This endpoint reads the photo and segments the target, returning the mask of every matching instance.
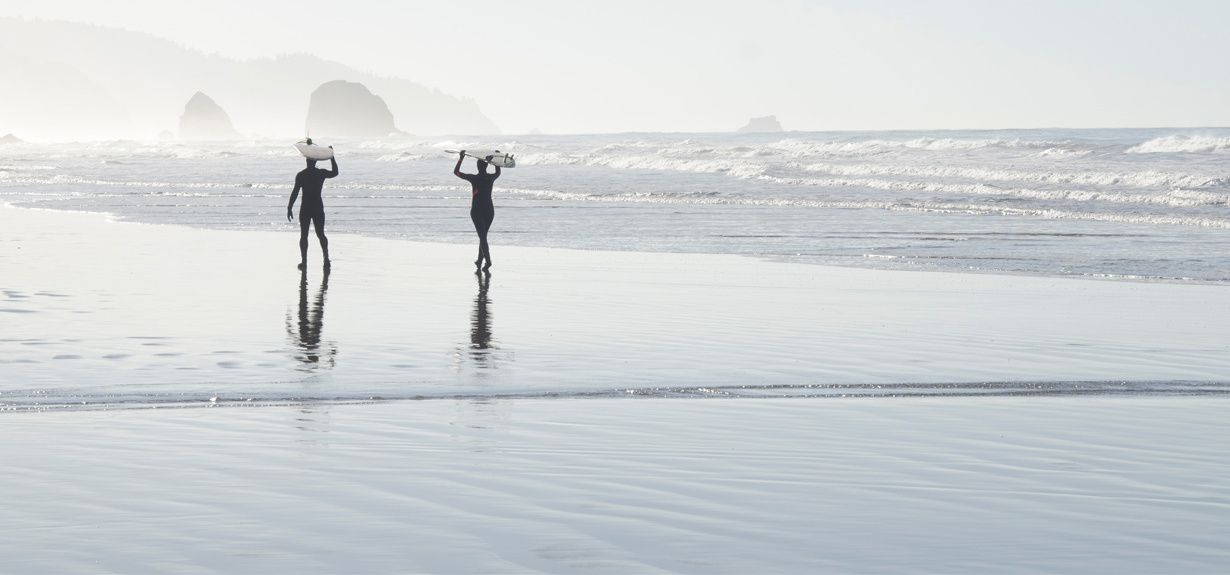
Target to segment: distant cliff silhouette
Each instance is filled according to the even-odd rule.
[[[234,128],[228,115],[221,107],[205,94],[201,92],[196,92],[185,106],[185,110],[179,121],[179,135],[180,139],[203,140],[213,140],[236,139],[241,136]]]
[[[774,115],[764,117],[752,118],[747,125],[737,130],[739,132],[782,132],[783,128]]]
[[[14,134],[10,133],[0,138],[0,144],[7,144],[22,143],[23,141],[15,136]]]
[[[384,100],[367,89],[363,84],[336,80],[323,84],[311,93],[306,122],[307,133],[317,136],[334,137],[384,137],[401,132],[394,126],[394,118]]]
[[[184,95],[200,91],[223,103],[235,129],[245,134],[302,137],[311,92],[324,83],[340,79],[360,83],[382,98],[402,129],[413,134],[496,134],[500,132],[471,99],[452,96],[405,79],[374,76],[339,63],[303,54],[241,61],[188,49],[148,34],[82,24],[0,17],[0,61],[4,65],[0,94],[0,127],[28,138],[151,138],[164,131],[174,131],[184,110]]]

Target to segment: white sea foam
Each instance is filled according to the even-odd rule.
[[[1070,147],[1061,146],[1045,148],[1036,154],[1039,157],[1046,157],[1050,156],[1059,157],[1079,157],[1091,154],[1094,151],[1090,149],[1074,149]]]
[[[0,170],[9,171],[52,171],[57,169],[56,166],[48,165],[26,164],[0,164]]]
[[[517,156],[518,162],[520,166],[541,165],[578,165],[626,170],[647,170],[710,173],[724,173],[737,177],[748,178],[757,176],[765,172],[766,166],[753,163],[725,158],[715,154],[681,153],[674,151],[670,154],[658,154],[645,156],[633,155],[577,154],[551,153],[534,153]]]
[[[1189,187],[1208,184],[1212,178],[1179,174],[1100,174],[1091,175],[1054,173],[1043,176],[973,168],[952,168],[896,162],[885,164],[833,164],[831,160],[882,156],[888,152],[947,151],[964,151],[990,149],[1028,149],[1059,150],[1062,142],[1026,142],[1019,140],[969,140],[921,138],[906,141],[878,140],[825,142],[785,140],[757,146],[711,146],[692,140],[661,142],[638,140],[613,143],[591,150],[555,151],[548,150],[523,152],[518,157],[520,165],[576,165],[628,169],[708,173],[722,173],[741,178],[753,178],[774,169],[802,165],[809,169],[851,175],[894,174],[926,177],[949,176],[1021,179],[1061,182],[1087,179],[1092,183],[1116,183],[1115,180],[1140,180],[1140,185],[1180,185]],[[1065,154],[1080,155],[1088,150],[1069,150]],[[806,163],[828,159],[826,163]]]
[[[416,154],[408,152],[402,152],[398,154],[392,154],[380,156],[376,161],[387,162],[409,162],[422,160],[425,156],[422,154]]]
[[[56,175],[51,177],[41,178],[30,177],[12,178],[5,178],[4,182],[19,184],[66,185],[147,188],[234,188],[267,187],[286,187],[285,185],[269,184],[235,183],[201,182],[119,181],[77,177],[65,175]]]
[[[782,207],[861,209],[878,209],[894,211],[952,213],[962,213],[974,215],[991,215],[1032,216],[1053,219],[1072,219],[1114,222],[1156,224],[1230,229],[1230,214],[1224,217],[1085,211],[1044,208],[1024,208],[990,204],[960,203],[929,201],[820,200],[742,197],[689,196],[647,193],[612,194],[598,195],[553,190],[505,189],[506,194],[532,196],[539,199],[591,202],[714,205],[732,205]]]
[[[961,178],[979,180],[1085,185],[1094,186],[1127,186],[1143,188],[1172,187],[1196,188],[1227,185],[1227,178],[1160,171],[1126,172],[1110,172],[1100,171],[1078,172],[1027,171],[948,166],[884,164],[842,164],[822,163],[803,165],[802,169],[809,172],[820,172],[840,176],[900,176],[926,179],[941,178]]]
[[[1222,152],[1230,150],[1230,138],[1224,138],[1197,136],[1173,135],[1153,139],[1127,149],[1125,153],[1203,153]]]
[[[877,139],[829,142],[818,142],[799,140],[785,140],[772,145],[772,147],[791,152],[797,155],[859,155],[874,154],[898,150],[953,151],[958,150],[976,150],[990,148],[1006,148],[1010,149],[1029,148],[1034,149],[1051,147],[1064,144],[1062,142],[1028,141],[1017,139],[968,139],[922,137],[904,141]]]
[[[1096,190],[1067,190],[1020,188],[1002,188],[979,183],[971,184],[953,184],[924,181],[906,181],[871,178],[781,178],[764,176],[760,179],[782,184],[837,188],[855,187],[898,192],[916,192],[1014,197],[1053,201],[1057,200],[1085,202],[1095,201],[1140,204],[1155,204],[1179,207],[1226,205],[1230,200],[1230,194],[1205,192],[1177,189],[1159,193],[1132,193]]]

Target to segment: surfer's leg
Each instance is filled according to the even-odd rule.
[[[484,219],[483,215],[472,210],[471,215],[472,222],[479,237],[478,257],[474,263],[477,269],[481,267],[484,257],[486,254],[486,233],[487,229],[483,223]]]
[[[487,236],[495,215],[492,213],[487,215],[479,224],[480,250],[480,260],[485,257],[486,261],[486,265],[481,268],[486,271],[491,267],[492,263]]]
[[[306,268],[306,264],[308,244],[308,233],[311,220],[310,216],[305,209],[300,208],[300,215],[301,235],[299,245],[301,253],[301,261],[297,268],[302,270]]]
[[[485,258],[487,263],[482,269],[489,269],[491,266],[491,260],[486,232],[480,236],[480,252],[479,261],[481,261]]]
[[[328,242],[324,229],[325,225],[325,215],[323,209],[314,214],[312,220],[315,228],[315,232],[321,246],[325,266],[329,266],[331,262],[329,255]]]

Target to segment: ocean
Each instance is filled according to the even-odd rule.
[[[780,261],[870,268],[1211,283],[1230,282],[1230,210],[1230,128],[847,132],[794,132],[763,134],[669,134],[539,135],[463,138],[335,139],[341,175],[325,184],[328,231],[431,242],[476,243],[468,215],[468,185],[451,174],[454,157],[444,149],[497,149],[516,154],[518,168],[506,170],[496,186],[497,217],[490,236],[497,263],[501,245],[632,251],[739,254]],[[304,163],[289,141],[263,140],[221,143],[149,142],[26,143],[0,146],[0,200],[17,206],[111,213],[122,220],[224,229],[294,229],[283,216],[294,175]]]

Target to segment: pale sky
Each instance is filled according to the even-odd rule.
[[[473,98],[504,132],[584,133],[640,131],[730,132],[755,116],[776,115],[787,130],[976,128],[1230,126],[1230,35],[1222,30],[1230,18],[1230,2],[1106,2],[722,1],[515,2],[299,1],[51,0],[0,0],[0,15],[76,21],[150,33],[202,51],[240,59],[304,52],[379,74],[402,77],[451,94]]]

